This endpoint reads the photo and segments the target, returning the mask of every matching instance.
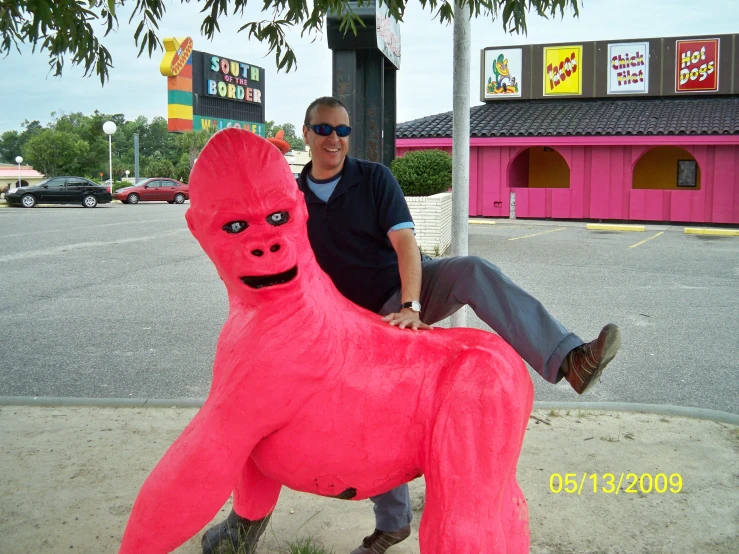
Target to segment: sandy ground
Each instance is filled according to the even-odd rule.
[[[562,411],[555,413],[538,409],[530,421],[517,475],[530,507],[531,551],[537,553],[739,553],[739,428],[711,421],[635,413]],[[10,406],[0,408],[0,550],[3,554],[79,552],[96,553],[116,552],[137,490],[160,457],[196,412],[193,408],[51,408]],[[284,489],[260,552],[283,552],[287,541],[311,535],[337,554],[349,553],[373,527],[371,503],[327,499]],[[638,492],[626,492],[630,478],[625,478],[618,494],[603,492],[605,473],[614,473],[616,485],[621,473],[681,475],[683,488],[677,493]],[[410,484],[416,514],[412,538],[390,550],[394,554],[418,554],[417,529],[423,506],[423,478]],[[585,472],[588,476],[580,493],[550,492],[551,474],[574,473],[578,486]],[[199,553],[199,534],[176,551],[182,554]],[[592,474],[598,475],[598,492],[593,492]],[[222,519],[231,507],[226,505],[214,521]]]

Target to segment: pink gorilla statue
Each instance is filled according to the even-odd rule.
[[[146,479],[135,502],[119,551],[128,554],[170,553],[201,530],[215,516],[234,490],[234,512],[250,521],[265,520],[274,510],[282,486],[323,496],[360,500],[379,494],[423,475],[426,481],[426,503],[420,526],[420,550],[426,554],[485,554],[529,551],[527,504],[516,480],[516,466],[533,400],[532,382],[521,358],[497,335],[474,329],[399,330],[344,298],[317,264],[306,233],[307,209],[291,171],[278,149],[251,132],[228,128],[213,136],[199,158],[190,178],[191,204],[186,216],[189,228],[216,267],[229,295],[229,314],[218,341],[211,389],[205,404]]]

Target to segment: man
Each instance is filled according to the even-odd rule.
[[[555,383],[564,378],[581,395],[595,383],[620,346],[620,332],[614,324],[606,325],[596,340],[586,344],[556,321],[538,301],[503,275],[497,267],[475,256],[421,260],[410,213],[397,181],[385,166],[347,157],[351,128],[348,112],[340,100],[323,96],[311,103],[306,112],[303,130],[304,139],[313,156],[300,175],[298,185],[305,196],[309,214],[308,235],[318,262],[342,294],[358,305],[380,314],[387,323],[401,329],[424,330],[466,305],[502,337],[547,381]],[[409,536],[412,516],[408,487],[404,485],[372,499],[375,504],[376,528],[352,554],[380,554]],[[203,541],[213,544],[225,536],[225,525],[238,526],[240,518],[233,512],[226,522],[209,530]]]

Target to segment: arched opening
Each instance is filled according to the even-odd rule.
[[[551,147],[539,146],[533,146],[519,152],[510,164],[508,171],[508,187],[513,188],[570,188],[570,169],[564,157],[557,151]]]
[[[632,179],[632,188],[644,190],[700,190],[701,179],[700,168],[695,157],[683,148],[675,146],[657,146],[644,153],[634,165]]]

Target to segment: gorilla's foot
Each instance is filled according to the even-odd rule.
[[[227,519],[207,530],[201,541],[203,554],[223,554],[237,552],[247,554],[253,554],[256,550],[257,543],[266,528],[270,518],[271,514],[262,519],[253,521],[241,517],[232,510]]]

